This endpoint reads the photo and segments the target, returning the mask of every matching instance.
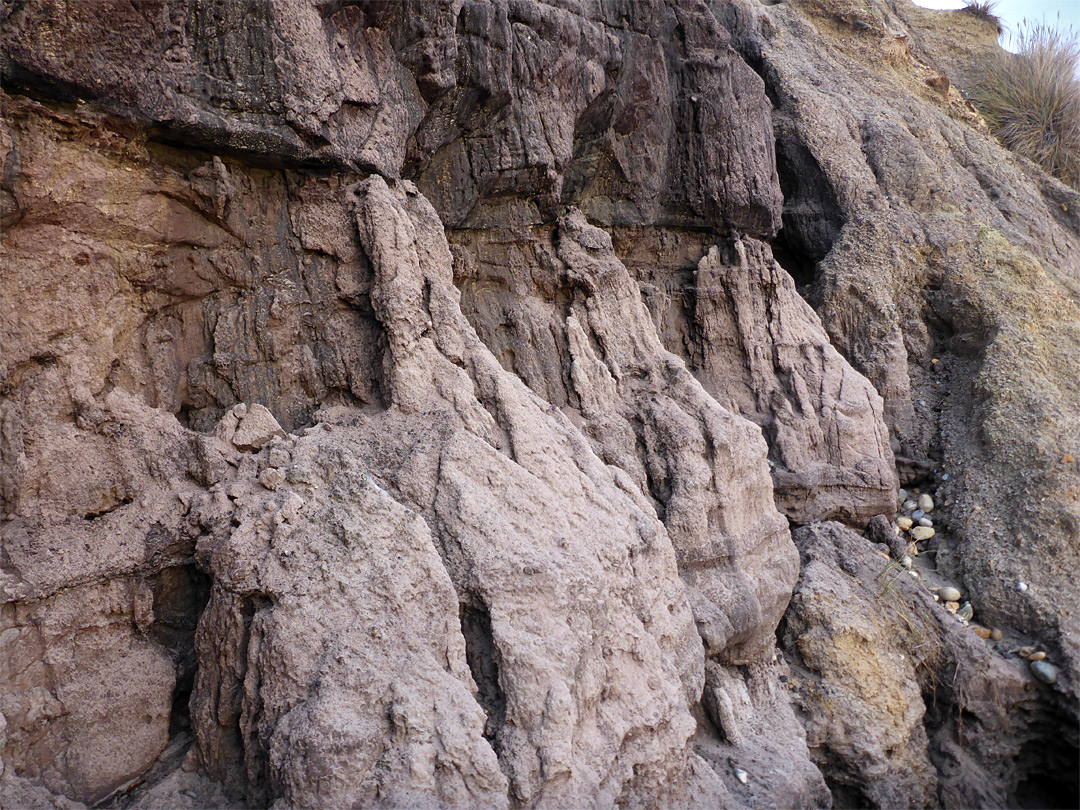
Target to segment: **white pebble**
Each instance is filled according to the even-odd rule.
[[[920,525],[911,529],[910,534],[913,539],[917,542],[922,542],[930,539],[935,536],[935,530],[932,528]]]
[[[917,509],[917,503],[914,501],[909,499],[903,503],[902,507],[903,511],[907,512],[911,512]]]
[[[739,782],[743,784],[748,784],[748,773],[744,770],[740,768],[735,768],[734,773]]]
[[[913,563],[912,559],[909,555],[905,555],[900,559],[900,563],[904,568],[909,569],[912,567]]]
[[[1028,589],[1028,585],[1022,581],[1017,583],[1017,590],[1021,592],[1026,592]]]
[[[933,527],[933,522],[928,518],[919,518],[919,526],[927,528]]]
[[[924,493],[919,496],[918,503],[918,508],[927,513],[933,511],[935,505],[931,496]]]

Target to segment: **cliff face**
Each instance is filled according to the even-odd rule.
[[[906,5],[662,2],[162,3],[5,6],[3,20],[0,426],[1,786],[14,807],[65,801],[136,806],[786,807],[1004,804],[1076,752],[1080,457],[1080,196],[999,148],[949,82],[933,84],[940,18]],[[979,620],[1009,631],[996,647],[975,636],[853,530],[890,524],[901,482],[935,492],[937,574],[959,578]],[[1059,674],[1041,685],[1009,649],[1039,642]]]

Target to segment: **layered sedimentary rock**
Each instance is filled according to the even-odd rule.
[[[1001,726],[982,705],[976,744],[955,725],[967,703],[951,701],[927,740],[918,736],[926,683],[905,669],[879,668],[902,683],[904,723],[860,690],[872,677],[845,669],[843,624],[811,598],[854,553],[821,563],[803,547],[802,603],[788,612],[787,633],[807,644],[778,658],[773,643],[800,567],[787,525],[835,517],[857,526],[895,509],[894,452],[905,478],[924,473],[939,442],[971,460],[954,482],[962,570],[976,573],[987,559],[1034,584],[1030,603],[1003,596],[999,615],[1035,632],[1067,627],[1067,538],[1072,471],[1046,466],[1046,453],[1068,446],[1068,380],[1057,374],[1071,345],[1073,192],[1003,159],[956,98],[895,97],[915,140],[945,138],[990,189],[963,219],[991,227],[976,239],[951,239],[959,215],[922,189],[929,165],[881,109],[896,87],[835,58],[831,21],[849,13],[692,2],[203,3],[178,1],[60,8],[40,1],[2,11],[0,384],[1,792],[24,804],[119,799],[150,809],[246,802],[254,806],[819,807],[839,796],[1004,801],[1030,767],[1022,756],[982,792],[947,773],[949,756],[984,764],[1054,730],[1044,704],[1075,686],[1066,660],[1058,687],[1008,695],[1039,721]],[[980,505],[1034,469],[1047,470],[1028,493],[1048,500],[1016,524],[1061,551],[1040,579],[1039,558],[973,552]],[[951,415],[938,429],[918,400],[933,388],[908,359],[936,357],[938,319],[955,331]],[[877,88],[828,118],[803,86],[817,53],[837,94],[857,79]],[[790,699],[788,685],[805,667],[837,682],[842,701]],[[1009,430],[1030,381],[1046,393],[1035,432]],[[1006,341],[1036,315],[1035,301],[1054,302],[1037,326],[1061,332],[1060,343]],[[886,661],[894,629],[867,620],[869,657]],[[851,712],[866,728],[850,746],[823,717]],[[990,206],[997,161],[1014,202]],[[891,60],[909,70],[899,35],[879,36]],[[976,605],[990,614],[1000,593],[988,585]],[[823,261],[814,282],[791,263]],[[854,152],[845,133],[865,131],[865,152]],[[834,149],[812,122],[833,121]],[[917,306],[923,276],[939,287]]]
[[[958,544],[941,552],[941,562],[971,586],[975,608],[987,619],[1037,634],[1053,645],[1074,673],[1080,661],[1080,597],[1072,583],[1080,560],[1076,438],[1080,433],[1076,362],[1080,347],[1080,195],[982,135],[986,126],[956,88],[936,81],[956,58],[941,52],[942,26],[967,43],[995,24],[966,14],[938,14],[906,5],[831,3],[769,8],[742,1],[714,7],[733,32],[733,41],[765,78],[775,109],[779,171],[785,191],[784,225],[778,242],[812,268],[807,291],[835,345],[881,392],[902,480],[941,482],[939,502],[954,502],[947,523]],[[1076,681],[1060,686],[1076,695]]]

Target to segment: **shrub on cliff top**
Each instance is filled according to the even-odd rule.
[[[1074,30],[1040,23],[1023,25],[1015,38],[1017,54],[1001,53],[990,63],[984,80],[972,95],[987,123],[1005,146],[1041,165],[1045,170],[1072,185],[1080,187],[1080,42]]]

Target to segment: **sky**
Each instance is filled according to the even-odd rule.
[[[1007,31],[1002,38],[1002,46],[1009,48],[1008,38],[1009,33],[1018,29],[1021,22],[1025,19],[1036,22],[1059,23],[1063,26],[1071,26],[1080,35],[1080,0],[999,0],[993,13],[999,16]],[[968,4],[964,0],[914,0],[916,4],[927,8],[944,9],[959,9]]]

